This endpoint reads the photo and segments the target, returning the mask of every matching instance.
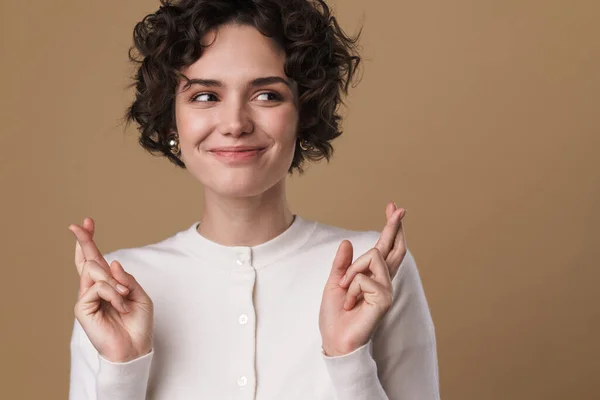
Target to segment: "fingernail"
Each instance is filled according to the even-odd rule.
[[[124,286],[118,283],[116,285],[117,292],[118,291],[122,294],[126,293],[128,289]]]
[[[347,277],[345,274],[340,281],[340,286],[343,286],[344,285],[347,278]]]
[[[395,209],[398,209],[398,207],[396,203],[394,202],[393,202]]]
[[[128,313],[131,311],[130,307],[127,305],[129,304],[123,303],[124,310]]]
[[[346,299],[344,303],[343,307],[345,310],[349,310],[350,308],[350,300],[348,299]]]

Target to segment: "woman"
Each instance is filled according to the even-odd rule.
[[[435,399],[439,397],[434,329],[412,253],[407,250],[401,221],[406,211],[389,202],[386,209],[387,223],[381,232],[356,232],[307,220],[290,212],[285,195],[286,175],[301,169],[304,160],[329,159],[332,152],[330,141],[341,134],[337,109],[360,60],[355,51],[355,40],[344,35],[324,2],[303,0],[185,0],[177,2],[163,1],[161,8],[136,25],[134,37],[137,56],[130,56],[140,64],[136,79],[136,97],[126,116],[139,125],[141,145],[185,168],[204,186],[204,207],[199,221],[160,242],[142,247],[118,250],[103,256],[93,242],[94,224],[90,218],[69,227],[77,239],[75,259],[81,280],[71,347],[71,399]]]

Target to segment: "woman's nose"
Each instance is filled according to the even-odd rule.
[[[228,104],[223,104],[219,118],[220,118],[219,125],[219,132],[224,135],[229,135],[238,136],[252,132],[254,127],[251,115],[244,103],[235,101]]]

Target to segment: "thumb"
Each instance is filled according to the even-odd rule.
[[[328,285],[331,285],[331,287],[338,287],[341,279],[344,275],[348,267],[352,264],[353,252],[353,247],[351,242],[347,240],[343,240],[340,244],[336,253],[331,270],[328,281]]]

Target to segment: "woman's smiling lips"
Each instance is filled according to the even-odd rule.
[[[264,148],[257,147],[253,146],[237,146],[233,147],[224,147],[212,149],[211,148],[210,153],[214,155],[219,159],[223,161],[230,162],[236,162],[253,160],[259,156],[263,152]]]

